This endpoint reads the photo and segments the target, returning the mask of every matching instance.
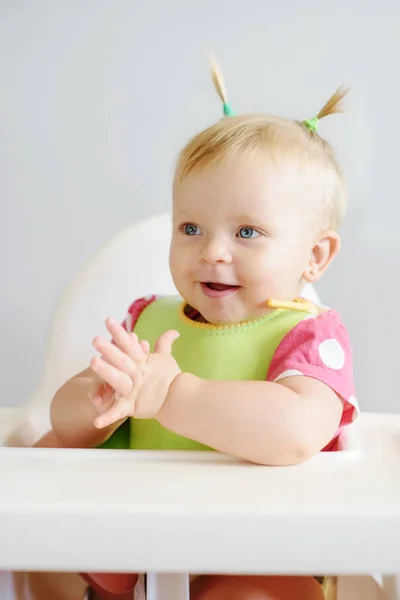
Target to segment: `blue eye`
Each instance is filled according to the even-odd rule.
[[[189,224],[185,224],[182,229],[185,234],[189,236],[198,235],[201,233],[200,230],[200,228],[195,225],[191,223],[187,223]]]
[[[244,239],[250,239],[259,236],[260,234],[258,231],[251,227],[243,227],[238,231],[238,236]]]

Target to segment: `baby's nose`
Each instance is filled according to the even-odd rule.
[[[224,263],[228,263],[232,262],[232,255],[228,247],[220,241],[216,239],[209,241],[205,243],[200,254],[200,261],[209,263],[213,264],[221,262]]]

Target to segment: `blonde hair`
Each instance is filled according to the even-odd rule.
[[[265,151],[271,159],[279,162],[291,159],[297,160],[301,168],[298,172],[300,177],[307,178],[307,196],[310,189],[313,200],[312,212],[321,228],[338,228],[346,212],[347,198],[347,188],[342,171],[334,155],[332,147],[315,131],[317,122],[324,117],[342,111],[342,101],[348,90],[340,87],[327,101],[314,119],[302,122],[273,115],[243,115],[226,117],[194,136],[181,151],[178,158],[176,170],[177,181],[181,181],[194,172],[232,160],[254,155]],[[215,89],[225,107],[229,107],[223,78],[214,62],[212,70],[212,77]]]

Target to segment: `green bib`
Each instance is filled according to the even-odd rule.
[[[179,331],[180,336],[173,346],[173,355],[182,371],[191,373],[199,377],[212,380],[265,380],[273,355],[284,336],[310,313],[297,310],[277,309],[263,317],[233,325],[215,325],[192,321],[184,313],[184,303],[180,297],[160,297],[142,311],[134,329],[140,339],[149,340],[152,350],[156,341],[166,330],[173,329]],[[171,450],[211,450],[208,447],[167,430],[154,419],[149,420],[132,418],[126,421],[101,447],[116,448]]]

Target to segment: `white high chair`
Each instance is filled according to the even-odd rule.
[[[125,571],[148,571],[148,600],[188,600],[188,573],[339,573],[336,597],[342,600],[400,600],[398,581],[392,574],[400,571],[400,415],[363,414],[342,442],[342,452],[319,455],[307,463],[293,468],[270,468],[251,466],[215,453],[154,453],[119,451],[0,448],[0,600],[17,600],[17,593],[6,570]],[[68,377],[86,367],[92,355],[91,339],[105,331],[104,318],[110,315],[122,319],[131,300],[152,293],[167,294],[176,293],[168,269],[170,216],[161,215],[133,224],[115,237],[84,265],[57,305],[49,338],[42,381],[34,395],[19,409],[0,408],[0,441],[9,446],[29,447],[50,429],[49,406],[54,392]],[[96,541],[100,517],[104,541],[118,540],[118,551],[109,552],[110,545]],[[32,541],[49,538],[50,551]],[[107,478],[107,488],[99,495],[102,478]],[[308,288],[306,296],[317,301],[313,288]],[[386,573],[386,578],[371,577],[370,572]],[[79,536],[83,526],[86,537]]]

